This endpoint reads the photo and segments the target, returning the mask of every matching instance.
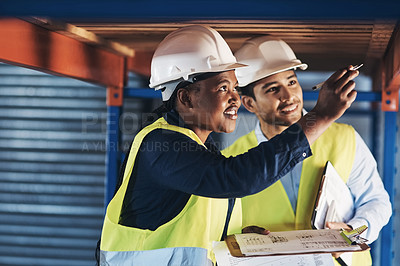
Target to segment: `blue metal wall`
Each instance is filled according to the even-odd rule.
[[[120,146],[106,146],[107,127],[106,120],[111,113],[106,106],[106,89],[101,87],[76,80],[54,76],[27,69],[0,63],[0,265],[95,265],[94,254],[97,241],[100,235],[104,212],[104,198],[106,170],[106,152],[117,149],[120,156],[128,149],[131,140],[141,126],[143,117],[154,108],[155,99],[126,99],[124,103],[124,114],[116,122],[121,130],[122,141]],[[130,74],[129,84],[135,86],[143,86],[149,82],[141,76]],[[111,193],[115,190],[113,185],[109,187]]]
[[[94,251],[102,224],[104,209],[105,143],[106,133],[105,127],[106,111],[105,99],[106,89],[75,80],[48,75],[43,73],[0,63],[0,265],[94,265]]]

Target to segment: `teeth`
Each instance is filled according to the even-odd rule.
[[[236,113],[233,109],[232,111],[227,111],[223,113],[230,115],[235,115]]]
[[[285,112],[289,112],[295,110],[297,107],[297,105],[293,105],[295,106],[292,106],[292,108],[286,108],[282,110]]]

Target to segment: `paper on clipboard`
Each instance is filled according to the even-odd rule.
[[[324,229],[326,222],[346,222],[352,218],[354,211],[354,203],[352,195],[349,189],[333,166],[331,162],[328,161],[326,165],[315,204],[315,207],[311,222],[314,229]]]
[[[292,260],[293,256],[317,254],[329,254],[330,257],[332,252],[344,252],[348,254],[361,251],[369,250],[371,248],[365,243],[350,244],[345,240],[341,234],[341,230],[329,229],[331,230],[324,229],[320,230],[304,230],[292,231],[272,232],[267,235],[263,235],[251,233],[230,235],[224,239],[229,251],[225,259],[216,259],[222,261],[227,259],[231,262],[238,262],[233,257],[248,259],[258,257],[267,257],[272,258],[277,256],[284,261],[288,259]],[[220,255],[215,248],[214,251],[217,258]],[[243,266],[249,266],[255,264],[243,264]],[[252,260],[252,262],[260,262],[260,260]],[[240,264],[231,264],[234,265],[242,265]],[[274,262],[276,259],[272,259]]]
[[[238,234],[233,235],[241,253],[245,256],[257,256],[280,255],[306,254],[313,253],[351,252],[360,251],[370,248],[364,244],[350,245],[343,237],[340,230],[331,229],[331,230],[324,229],[320,230],[302,230],[290,231],[272,232],[267,235],[255,234],[256,233]],[[229,240],[227,241],[228,247],[230,246]]]
[[[218,242],[213,242],[213,251],[215,255],[218,266],[258,266],[262,265],[275,266],[291,266],[296,265],[319,266],[334,266],[332,257],[330,253],[316,254],[298,254],[294,255],[274,256],[266,256],[244,257],[236,257],[231,254],[225,241]]]

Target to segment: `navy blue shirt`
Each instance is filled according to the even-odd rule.
[[[241,155],[234,157],[226,158],[217,150],[210,136],[206,142],[207,149],[185,135],[178,132],[162,129],[153,130],[143,139],[128,186],[121,212],[119,224],[144,229],[154,230],[174,218],[184,207],[192,194],[200,196],[218,198],[233,198],[242,197],[259,192],[271,185],[290,170],[299,162],[311,155],[309,144],[302,130],[298,125],[294,124],[281,134]],[[176,111],[170,111],[165,117],[166,121],[170,124],[186,127]]]

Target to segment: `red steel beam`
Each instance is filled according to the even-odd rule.
[[[147,77],[150,77],[151,73],[151,62],[153,54],[153,52],[137,51],[135,51],[135,53],[134,57],[128,57],[127,60],[127,67],[129,71],[134,71],[132,72],[138,73]]]
[[[0,61],[29,68],[57,75],[65,76],[95,83],[110,87],[119,88],[123,88],[126,78],[126,69],[124,57],[78,41],[22,20],[14,18],[0,18]]]
[[[382,71],[382,111],[399,111],[399,101],[400,79],[400,29],[398,25],[393,33],[391,40],[388,45],[386,52],[383,58]]]

